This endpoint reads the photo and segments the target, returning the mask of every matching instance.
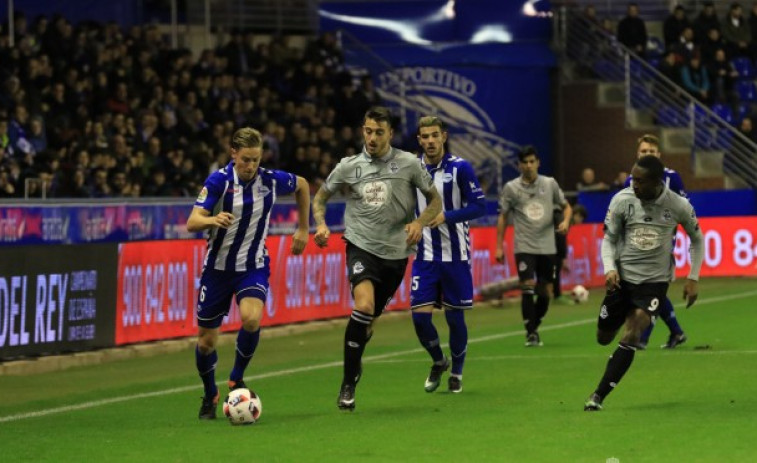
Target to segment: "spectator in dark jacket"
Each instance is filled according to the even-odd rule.
[[[644,56],[648,37],[645,22],[638,16],[640,7],[635,3],[629,3],[626,16],[618,23],[618,31],[617,35],[618,41],[640,56]]]
[[[691,27],[691,25],[686,15],[685,9],[681,5],[677,5],[674,9],[671,15],[668,16],[664,22],[663,27],[663,35],[666,49],[678,42],[685,28]],[[692,31],[692,41],[693,39],[693,29]]]
[[[702,10],[694,22],[695,37],[696,43],[701,43],[707,36],[712,28],[720,31],[720,22],[712,1],[705,1]]]

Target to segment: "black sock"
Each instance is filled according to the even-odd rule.
[[[539,327],[541,323],[549,308],[550,298],[546,296],[537,296],[535,304],[535,325],[536,325],[535,329]]]
[[[536,325],[535,321],[536,317],[534,299],[534,289],[526,289],[522,291],[521,308],[523,321],[528,334],[533,333],[536,329]]]
[[[343,384],[355,385],[360,372],[361,359],[368,339],[368,329],[373,319],[372,315],[353,310],[352,314],[348,322],[345,333],[344,356],[344,369]]]
[[[636,348],[627,344],[621,342],[608,361],[605,372],[595,392],[603,399],[615,388],[631,365],[633,361]]]

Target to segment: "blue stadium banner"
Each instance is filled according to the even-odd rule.
[[[186,223],[192,208],[191,199],[159,203],[119,203],[107,204],[95,203],[57,204],[39,203],[30,205],[18,204],[0,204],[0,247],[33,244],[75,244],[176,239],[196,239],[205,237],[203,233],[189,233],[186,228]],[[275,204],[271,213],[269,234],[291,234],[297,226],[297,208],[294,202],[288,199]],[[335,201],[327,206],[326,221],[334,232],[344,230],[343,215],[345,206],[343,201]]]
[[[73,246],[21,246],[0,248],[0,361],[18,357],[88,350],[114,345],[115,321],[116,276],[118,249],[116,243]]]

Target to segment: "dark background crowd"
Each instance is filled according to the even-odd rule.
[[[263,166],[284,169],[307,178],[316,188],[340,158],[361,150],[360,126],[365,109],[381,102],[369,75],[357,81],[345,71],[343,58],[334,35],[326,33],[310,41],[304,48],[291,47],[287,36],[274,37],[268,42],[254,44],[252,33],[234,30],[226,44],[195,57],[188,49],[173,49],[155,25],[134,26],[125,31],[115,23],[84,22],[74,26],[62,16],[27,18],[22,12],[14,16],[15,46],[11,47],[5,30],[0,37],[0,198],[43,195],[50,197],[97,198],[104,197],[195,196],[209,173],[229,162],[229,138],[238,127],[251,126],[264,133]]]

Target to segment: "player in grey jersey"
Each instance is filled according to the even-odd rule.
[[[572,212],[571,207],[554,178],[538,174],[539,160],[536,150],[528,145],[519,154],[519,168],[521,176],[508,182],[503,189],[499,199],[499,216],[497,224],[496,260],[501,263],[505,260],[503,244],[508,214],[513,214],[515,258],[522,293],[521,304],[522,315],[526,331],[526,347],[541,346],[542,342],[537,330],[548,309],[556,270],[555,266],[556,260],[555,228],[553,210],[562,208],[562,221],[555,227],[558,233],[567,233]],[[534,294],[538,296],[534,302]]]
[[[342,410],[353,410],[355,406],[355,388],[362,372],[361,359],[366,345],[372,335],[373,323],[389,302],[403,279],[409,255],[416,253],[416,245],[421,238],[423,229],[441,210],[441,200],[431,177],[416,155],[389,146],[393,131],[390,124],[391,116],[387,108],[373,107],[365,114],[363,132],[366,146],[360,154],[342,159],[330,174],[313,200],[313,215],[317,226],[314,242],[321,247],[326,247],[330,232],[325,222],[325,204],[332,195],[343,188],[347,189],[344,238],[347,244],[347,266],[355,306],[346,328],[344,350],[344,374],[337,405]],[[415,218],[416,188],[422,192],[429,205]]]
[[[597,341],[602,345],[609,345],[625,322],[625,328],[619,344],[607,364],[605,372],[597,388],[583,405],[586,411],[602,410],[602,401],[616,386],[632,363],[640,337],[663,302],[674,271],[674,262],[671,256],[672,239],[680,223],[691,239],[690,255],[691,268],[684,286],[683,295],[689,308],[698,298],[698,280],[703,258],[703,240],[694,209],[688,201],[664,186],[664,164],[656,157],[651,155],[640,158],[631,170],[632,186],[621,191],[612,198],[604,223],[606,233],[602,243],[602,257],[605,273],[607,292],[602,304],[598,320]]]

